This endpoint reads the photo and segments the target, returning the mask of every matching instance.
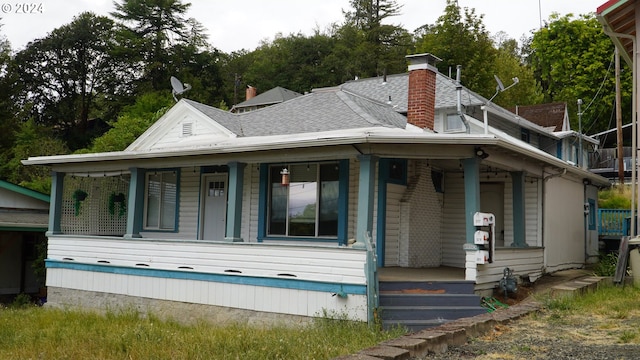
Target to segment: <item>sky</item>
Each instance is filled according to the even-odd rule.
[[[271,41],[278,32],[285,36],[294,33],[312,34],[315,29],[325,30],[329,25],[343,20],[342,9],[349,10],[349,0],[183,0],[183,3],[192,3],[188,16],[197,19],[207,30],[210,45],[226,53],[243,49],[253,50],[264,40]],[[8,38],[14,50],[22,50],[29,41],[44,37],[56,28],[69,23],[81,12],[90,11],[100,15],[108,15],[114,8],[112,0],[42,0],[38,2],[0,2],[0,33]],[[562,15],[571,13],[575,15],[593,12],[607,0],[458,0],[460,7],[475,8],[477,15],[484,14],[484,23],[491,36],[502,30],[516,40],[536,29],[555,12]],[[390,23],[401,25],[411,32],[424,24],[433,24],[444,11],[446,0],[396,0],[402,6],[401,15],[391,18]]]

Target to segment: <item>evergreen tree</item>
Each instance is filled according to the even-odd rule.
[[[179,0],[122,0],[122,2],[114,2],[115,10],[111,15],[122,23],[126,29],[124,33],[131,43],[128,56],[134,57],[142,62],[144,69],[144,83],[148,84],[148,89],[156,91],[166,89],[169,83],[170,76],[178,71],[174,63],[182,61],[188,61],[197,53],[208,46],[202,25],[194,19],[184,17],[190,5]]]
[[[337,30],[337,36],[341,43],[336,50],[347,57],[342,59],[357,64],[352,70],[355,76],[366,77],[378,76],[388,73],[397,73],[406,71],[406,63],[404,57],[413,44],[410,34],[401,26],[382,23],[387,19],[400,14],[401,6],[394,0],[350,0],[352,10],[343,12],[345,17],[345,23]]]

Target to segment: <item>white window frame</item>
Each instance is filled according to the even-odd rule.
[[[455,113],[444,113],[443,116],[443,126],[444,132],[457,132],[464,131],[465,127],[463,122],[459,114]],[[456,121],[456,122],[459,126],[455,128],[450,128],[449,125],[450,125],[449,120],[450,117],[455,117]]]
[[[143,230],[159,231],[177,231],[178,201],[178,184],[179,174],[177,170],[163,170],[162,171],[146,172],[145,177],[144,219]],[[150,205],[149,201],[150,197],[150,177],[161,175],[160,183],[158,207],[157,211],[158,217],[156,220],[157,225],[149,225],[149,215]],[[174,175],[175,179],[174,183],[168,183],[174,185],[174,192],[173,196],[174,200],[173,209],[165,209],[165,201],[166,195],[171,195],[166,193],[165,178],[168,174]],[[173,221],[170,221],[171,226],[163,226],[162,218],[166,211],[173,211]]]

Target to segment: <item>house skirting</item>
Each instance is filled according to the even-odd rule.
[[[70,308],[93,311],[97,311],[101,313],[111,312],[113,313],[134,311],[144,315],[153,315],[163,320],[174,321],[185,324],[195,324],[202,321],[218,325],[241,323],[259,327],[282,326],[302,326],[312,322],[312,317],[251,310],[167,300],[154,299],[128,295],[55,287],[48,287],[47,307],[66,309]]]
[[[139,310],[159,310],[164,311],[162,307],[158,309],[149,305],[156,301],[183,304],[187,307],[197,304],[214,308],[226,308],[230,310],[217,311],[224,314],[280,314],[265,316],[265,318],[289,316],[293,319],[318,317],[333,314],[347,317],[357,321],[367,321],[367,302],[366,287],[357,285],[321,283],[288,279],[259,278],[235,275],[212,274],[140,268],[132,268],[47,260],[47,286],[51,289],[56,289],[48,298],[48,302],[61,306],[75,306],[107,309],[114,304],[127,307],[132,305]],[[240,315],[237,320],[244,322],[247,315]],[[78,297],[76,291],[80,291],[88,295]]]

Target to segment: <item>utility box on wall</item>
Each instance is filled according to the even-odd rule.
[[[493,262],[493,259],[495,247],[495,218],[494,214],[490,213],[476,212],[473,219],[476,230],[474,234],[474,244],[478,246],[478,249],[476,253],[476,264],[484,264]]]

